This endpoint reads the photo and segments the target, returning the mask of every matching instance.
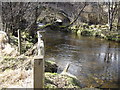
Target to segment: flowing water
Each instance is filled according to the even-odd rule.
[[[83,87],[91,87],[110,88],[117,88],[120,86],[119,82],[120,68],[120,43],[113,42],[98,38],[92,37],[84,37],[79,35],[68,33],[61,32],[55,31],[47,31],[45,36],[46,40],[46,52],[45,59],[55,61],[59,67],[58,68],[58,73],[61,73],[62,71],[65,67],[67,63],[70,63],[70,66],[67,72],[74,75],[80,80],[82,88]]]

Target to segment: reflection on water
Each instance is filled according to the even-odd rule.
[[[82,86],[97,87],[106,88],[111,87],[112,88],[118,87],[119,70],[119,66],[120,60],[119,61],[120,55],[119,56],[120,50],[120,44],[115,42],[112,42],[97,38],[91,37],[84,37],[73,34],[54,31],[47,31],[46,36],[46,57],[45,55],[46,60],[51,60],[56,61],[59,67],[58,73],[60,73],[65,67],[68,62],[72,63],[71,64],[69,69],[68,72],[77,76],[80,81],[85,85]]]

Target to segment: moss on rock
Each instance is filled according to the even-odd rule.
[[[95,35],[95,37],[106,38],[106,37],[103,33],[99,32],[96,32]]]
[[[89,25],[84,23],[79,26],[79,27],[75,25],[70,28],[72,31],[73,32],[75,32],[80,35],[85,36],[91,36],[103,38],[107,40],[110,40],[120,42],[120,36],[119,32],[115,30],[110,31],[109,32],[108,25]]]
[[[53,72],[51,73],[57,72],[57,69],[58,67],[56,63],[52,61],[45,61],[45,72]]]
[[[77,79],[74,78],[67,75],[65,75],[54,73],[45,73],[45,87],[48,88],[52,88],[50,87],[55,88],[80,88],[79,84]]]
[[[81,35],[86,36],[93,36],[94,32],[90,30],[83,30],[81,33]]]
[[[106,35],[108,41],[109,40],[120,42],[120,35],[116,33],[117,34],[112,33],[113,34]]]

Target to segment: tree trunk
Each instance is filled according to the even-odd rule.
[[[100,23],[100,15],[101,11],[100,10],[99,12],[100,8],[99,2],[97,3],[98,9],[98,14],[97,12],[98,16],[97,19],[97,23]]]
[[[118,13],[118,21],[117,26],[117,30],[120,30],[120,3],[119,1]]]
[[[111,19],[111,6],[110,8],[111,3],[109,1],[108,3],[108,22],[110,32],[112,28]]]
[[[108,20],[109,30],[111,31],[113,26],[113,22],[115,18],[114,19],[116,9],[117,7],[117,3],[113,2],[108,2]]]
[[[0,30],[3,30],[2,25],[2,2],[0,0]]]
[[[120,30],[120,11],[119,13],[118,19],[117,30]]]
[[[11,17],[10,28],[10,32],[11,30],[13,34],[13,16],[12,9],[13,5],[12,7],[12,2],[10,2],[10,11]]]

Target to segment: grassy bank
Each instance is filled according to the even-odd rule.
[[[32,88],[33,86],[33,79],[32,75],[33,71],[33,66],[32,62],[33,58],[31,57],[24,56],[16,57],[11,57],[5,56],[7,57],[1,57],[0,60],[0,88],[1,86],[0,90],[2,88],[15,87],[28,88]],[[55,62],[51,61],[45,61],[45,86],[43,87],[48,88],[80,88],[79,84],[77,79],[69,76],[68,75],[64,75],[56,73],[57,71],[57,66]]]
[[[85,24],[83,24],[79,26],[77,26],[75,25],[70,28],[71,30],[71,31],[84,36],[92,36],[107,39],[105,40],[110,40],[118,42],[120,42],[120,30],[116,30],[117,29],[113,28],[114,30],[110,31],[108,28],[108,25],[88,25],[84,23]]]

